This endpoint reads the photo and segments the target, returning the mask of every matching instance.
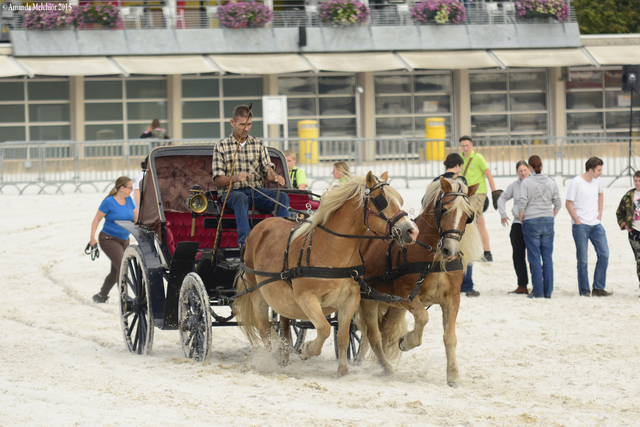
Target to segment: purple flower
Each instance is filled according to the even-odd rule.
[[[217,16],[223,26],[229,28],[252,28],[263,27],[273,19],[273,13],[269,7],[261,3],[254,2],[248,3],[245,2],[241,3],[228,3],[219,7]]]
[[[410,16],[418,22],[423,23],[437,23],[442,24],[450,22],[456,24],[464,23],[466,18],[466,10],[462,4],[456,0],[427,0],[415,4],[411,9]]]
[[[550,15],[555,17],[560,23],[569,19],[569,10],[566,4],[560,0],[522,0],[515,3],[517,17],[522,18],[538,15]]]

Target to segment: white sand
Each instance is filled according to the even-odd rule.
[[[433,306],[422,346],[403,355],[393,375],[384,377],[373,359],[351,368],[351,375],[337,380],[332,339],[327,340],[322,356],[304,362],[293,356],[288,367],[281,369],[270,355],[253,351],[236,327],[213,328],[213,352],[203,365],[183,358],[177,332],[156,330],[152,354],[145,358],[126,351],[120,330],[115,288],[107,305],[91,302],[109,268],[106,255],[93,262],[82,252],[89,238],[90,223],[104,194],[0,196],[0,407],[0,426],[53,425],[368,426],[636,426],[640,424],[639,291],[632,254],[625,232],[618,231],[614,211],[630,183],[627,177],[605,191],[605,223],[611,252],[606,289],[615,293],[607,298],[578,297],[575,252],[569,217],[564,207],[556,220],[555,263],[555,290],[550,301],[506,294],[517,287],[507,229],[501,227],[498,213],[490,208],[487,219],[495,262],[475,265],[474,277],[480,298],[463,298],[457,324],[459,368],[464,385],[454,390],[447,386],[440,309]],[[402,181],[395,181],[408,207],[417,210],[426,182],[413,182],[407,191]],[[498,179],[498,186],[504,189],[513,179]],[[590,248],[590,272],[595,266],[595,252]],[[567,187],[560,187],[563,200]]]

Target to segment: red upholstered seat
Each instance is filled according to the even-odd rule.
[[[173,255],[177,243],[185,241],[194,241],[199,242],[199,249],[213,248],[215,243],[216,229],[208,228],[205,229],[203,225],[204,217],[199,215],[196,219],[195,235],[191,237],[192,218],[190,213],[169,212],[165,212],[167,232],[166,243],[170,254]],[[238,238],[236,230],[223,230],[220,245],[221,248],[234,248],[238,247],[237,237]],[[225,214],[223,218],[235,218],[234,214]]]

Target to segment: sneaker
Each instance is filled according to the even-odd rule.
[[[609,292],[608,292],[603,289],[593,289],[592,294],[594,296],[609,296],[613,293]]]
[[[480,296],[480,293],[477,291],[473,290],[473,291],[466,292],[466,296],[469,297],[476,297]]]
[[[510,293],[508,294],[528,294],[528,291],[526,286],[518,286],[516,290],[508,292]]]
[[[98,293],[93,296],[93,301],[96,303],[105,303],[108,299],[110,297],[106,296],[106,297],[103,296],[99,293]]]
[[[493,262],[492,253],[489,251],[484,251],[484,255],[482,261],[485,262]]]
[[[586,291],[582,293],[581,296],[588,297],[592,296],[591,295],[591,293],[587,291]]]

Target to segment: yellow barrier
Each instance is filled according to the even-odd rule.
[[[299,145],[299,152],[298,163],[303,164],[318,163],[319,159],[319,152],[317,139],[319,136],[319,130],[318,121],[314,120],[302,120],[298,122],[298,134],[300,138]]]
[[[445,147],[446,129],[444,124],[445,120],[444,118],[427,118],[425,120],[426,138],[431,140],[436,139],[443,139],[439,141],[427,141],[426,144],[426,155],[425,153],[426,160],[445,160]]]

